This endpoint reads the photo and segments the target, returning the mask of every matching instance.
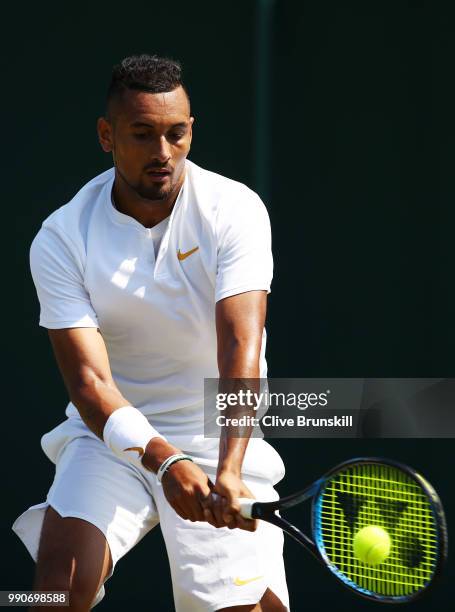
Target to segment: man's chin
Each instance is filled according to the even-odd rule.
[[[137,189],[137,192],[140,197],[145,200],[155,201],[159,201],[164,200],[170,196],[171,190],[170,188],[166,188],[158,187],[152,188],[149,187]]]

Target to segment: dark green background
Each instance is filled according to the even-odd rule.
[[[3,500],[0,525],[3,549],[0,589],[31,589],[34,562],[9,527],[19,513],[44,499],[54,471],[39,447],[40,436],[62,420],[66,397],[44,330],[38,327],[38,306],[28,267],[28,248],[44,217],[71,198],[83,183],[111,165],[96,143],[95,122],[100,114],[112,64],[132,53],[148,52],[171,55],[183,61],[196,119],[191,159],[202,166],[258,188],[267,201],[273,228],[275,273],[268,318],[270,375],[285,377],[406,377],[453,376],[455,294],[452,288],[454,209],[454,96],[453,76],[455,19],[449,2],[396,2],[276,1],[269,38],[271,63],[266,72],[270,87],[264,142],[269,142],[268,165],[260,185],[255,169],[258,113],[256,40],[258,2],[209,2],[45,3],[10,6],[3,20],[2,95],[3,168],[4,320],[4,357],[8,365],[3,410]],[[309,483],[336,462],[358,455],[386,455],[410,464],[421,470],[440,492],[450,521],[454,508],[452,464],[453,440],[306,440],[274,440],[286,463],[287,475],[278,488],[284,494]],[[150,535],[118,565],[99,610],[143,609],[169,612],[173,609],[165,549],[158,531]],[[375,605],[350,595],[292,541],[287,543],[286,558],[293,611],[314,610],[321,606],[342,610],[374,609]],[[412,608],[417,610],[446,609],[453,598],[454,569],[450,564],[440,585]]]

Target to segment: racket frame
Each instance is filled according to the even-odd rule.
[[[435,582],[440,576],[447,557],[448,547],[447,527],[443,507],[438,495],[430,483],[420,474],[412,468],[395,460],[378,457],[357,457],[338,464],[309,486],[301,491],[272,502],[256,502],[252,504],[249,513],[251,517],[264,520],[279,527],[291,537],[302,545],[319,561],[329,568],[332,573],[350,590],[370,600],[385,603],[405,603],[416,600],[433,588]],[[431,580],[424,588],[411,595],[394,597],[375,594],[361,588],[339,571],[328,557],[317,529],[317,516],[324,491],[326,485],[334,475],[353,466],[361,464],[365,465],[378,463],[401,470],[421,488],[429,501],[435,520],[438,547],[436,563]],[[313,540],[288,521],[279,515],[277,511],[290,508],[312,498],[312,508],[311,515]]]

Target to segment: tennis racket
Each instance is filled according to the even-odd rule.
[[[302,545],[327,567],[349,589],[369,599],[386,603],[404,603],[417,599],[430,586],[441,572],[447,553],[447,531],[443,507],[433,487],[414,469],[391,460],[380,458],[356,458],[340,464],[302,491],[273,502],[262,502],[244,498],[240,499],[241,513],[245,518],[257,518],[276,525]],[[359,531],[370,526],[378,527],[389,536],[389,552],[383,561],[373,564],[362,561],[355,549],[354,540]],[[312,539],[279,515],[278,511],[284,510],[312,498]]]

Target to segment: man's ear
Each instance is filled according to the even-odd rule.
[[[190,145],[192,141],[192,130],[195,118],[192,115],[190,118]]]
[[[111,123],[104,117],[100,117],[97,122],[97,126],[98,138],[101,146],[104,152],[108,153],[113,151],[113,127]]]

